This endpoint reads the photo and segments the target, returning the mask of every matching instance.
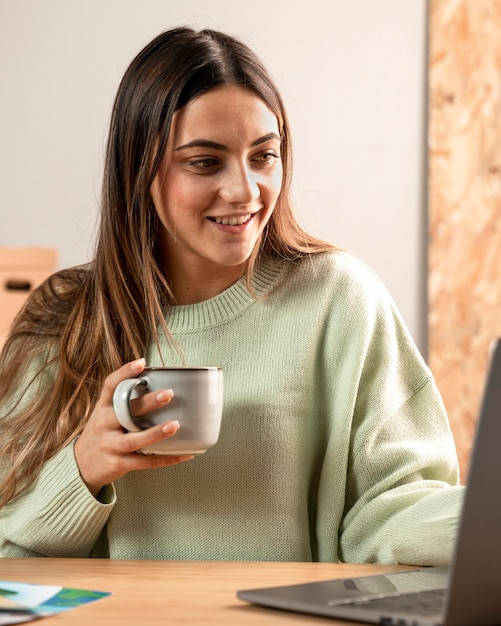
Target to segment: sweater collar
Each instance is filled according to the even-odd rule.
[[[283,260],[275,258],[266,258],[260,260],[255,267],[252,280],[254,294],[249,293],[245,276],[220,294],[208,300],[194,304],[170,306],[166,314],[167,325],[173,334],[188,333],[195,329],[199,330],[220,325],[238,316],[246,309],[271,292],[280,282],[286,270],[287,263]]]

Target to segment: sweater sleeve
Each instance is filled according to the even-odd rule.
[[[113,485],[108,486],[101,492],[99,500],[95,499],[81,479],[73,452],[73,445],[69,445],[47,462],[33,484],[0,511],[0,557],[26,557],[30,556],[51,557],[85,557],[92,556],[92,551],[107,521],[115,502],[115,491]]]
[[[346,346],[337,375],[340,379],[332,386],[348,400],[340,407],[338,402],[330,418],[344,424],[345,501],[337,541],[337,553],[340,560],[351,562],[372,562],[420,565],[437,565],[449,562],[452,555],[465,489],[459,485],[459,474],[456,450],[444,405],[429,369],[420,355],[391,298],[378,279],[369,273],[362,273],[362,277],[351,290],[345,323],[340,326],[346,337]],[[332,445],[327,450],[321,484],[322,498],[319,515],[319,524],[324,541],[328,530],[329,495],[337,492],[341,485],[333,483],[333,472],[328,472],[340,458],[329,458],[330,449],[339,451],[341,447]],[[334,331],[339,344],[339,323]],[[332,429],[338,436],[341,429]]]
[[[464,489],[458,485],[456,458],[453,442],[433,384],[428,382],[398,409],[374,426],[361,428],[356,436],[360,443],[348,470],[345,508],[346,512],[340,532],[340,553],[343,560],[353,562],[376,562],[421,565],[439,565],[449,562],[453,550],[461,508]]]

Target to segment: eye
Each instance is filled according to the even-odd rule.
[[[280,159],[280,155],[274,150],[268,150],[255,156],[251,159],[261,165],[267,166],[268,165],[272,165],[276,160]]]
[[[191,159],[186,161],[186,164],[189,166],[202,171],[205,170],[209,170],[213,168],[219,164],[219,162],[216,158],[212,157],[200,157],[202,158]]]

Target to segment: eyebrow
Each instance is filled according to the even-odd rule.
[[[214,149],[224,151],[228,151],[228,147],[223,144],[214,141],[203,139],[196,139],[175,148],[175,151],[196,147]],[[251,147],[255,147],[271,140],[278,140],[280,143],[283,139],[273,131],[259,138],[252,142]]]

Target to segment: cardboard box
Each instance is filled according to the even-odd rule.
[[[57,260],[57,253],[55,249],[45,248],[0,248],[0,349],[3,344],[8,333],[13,319],[21,308],[33,289],[43,282],[46,278],[56,270]]]

